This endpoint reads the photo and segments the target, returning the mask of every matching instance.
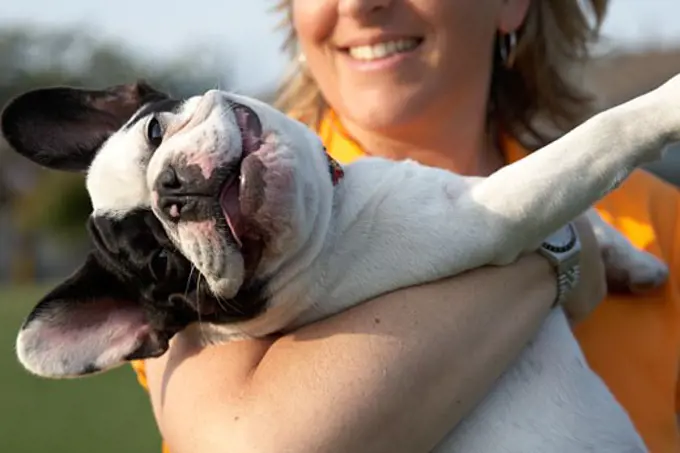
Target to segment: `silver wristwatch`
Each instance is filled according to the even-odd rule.
[[[579,263],[581,245],[577,231],[572,223],[567,224],[546,238],[539,249],[539,253],[546,257],[555,268],[557,276],[557,295],[554,306],[558,306],[563,304],[569,294],[578,283],[580,274]]]

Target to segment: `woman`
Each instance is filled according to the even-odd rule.
[[[556,295],[555,275],[546,260],[534,254],[504,268],[482,268],[454,278],[385,295],[285,337],[202,348],[180,334],[165,357],[135,364],[142,383],[148,386],[158,426],[171,452],[427,452],[476,405],[544,320]],[[280,105],[318,130],[332,156],[344,163],[370,153],[396,159],[410,158],[464,174],[487,175],[551,138],[547,131],[562,131],[584,118],[587,97],[563,76],[565,67],[582,56],[593,29],[575,0],[286,0],[283,5],[291,32],[290,47],[300,50],[297,69],[282,89]],[[575,329],[590,360],[629,412],[653,452],[680,450],[674,418],[675,387],[680,343],[678,269],[680,242],[673,239],[680,198],[676,191],[640,171],[598,206],[601,213],[638,245],[660,255],[672,266],[672,277],[663,288],[642,296],[608,296],[601,306]],[[583,280],[565,307],[574,317],[584,315],[601,300],[604,290],[602,265],[586,223],[578,222],[583,243]],[[604,0],[590,0],[598,26],[607,4]],[[545,127],[534,126],[539,118]]]

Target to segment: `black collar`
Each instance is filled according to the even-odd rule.
[[[324,151],[327,157],[329,165],[329,171],[333,185],[337,185],[344,175],[344,171],[340,164],[336,160],[330,156],[325,147],[324,146]]]

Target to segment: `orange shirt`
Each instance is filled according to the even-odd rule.
[[[675,415],[680,409],[679,383],[680,335],[680,211],[680,192],[649,173],[638,170],[616,190],[595,206],[600,214],[634,244],[662,258],[671,267],[669,282],[662,288],[644,296],[608,296],[588,318],[575,327],[575,333],[591,366],[602,378],[628,412],[652,453],[680,452],[680,433]],[[322,123],[319,133],[330,155],[341,163],[349,163],[365,155],[359,146],[345,134],[337,119],[331,113]],[[516,143],[508,140],[503,146],[507,162],[513,162],[525,156],[527,152]],[[141,384],[146,387],[143,362],[134,362],[133,366],[137,372]],[[163,453],[169,453],[164,446]]]

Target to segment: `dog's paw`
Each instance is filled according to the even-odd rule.
[[[634,249],[623,250],[614,248],[607,248],[603,253],[608,289],[613,292],[626,292],[636,294],[644,293],[659,287],[665,283],[669,273],[667,265],[657,257],[645,251]]]

